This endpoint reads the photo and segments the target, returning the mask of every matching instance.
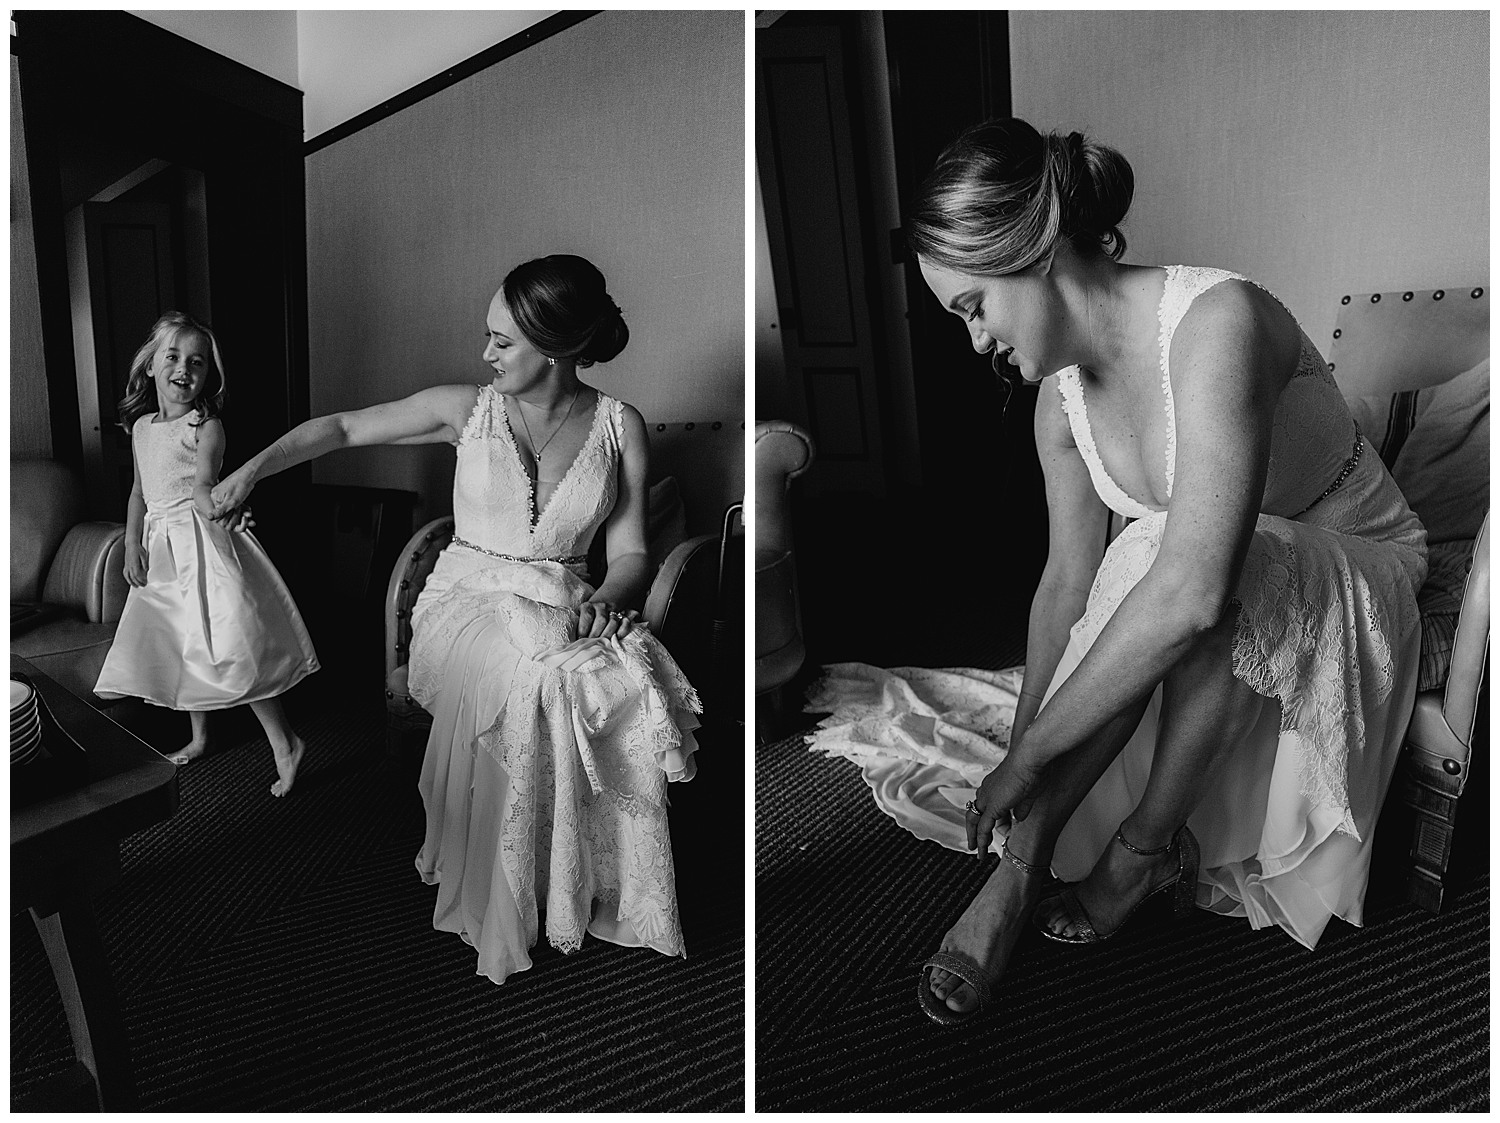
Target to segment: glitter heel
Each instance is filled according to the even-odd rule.
[[[1165,847],[1146,849],[1133,846],[1118,829],[1113,840],[1132,853],[1142,856],[1158,856],[1176,847],[1178,852],[1178,870],[1172,877],[1151,889],[1134,905],[1121,923],[1108,933],[1098,933],[1071,884],[1064,884],[1058,894],[1041,902],[1036,913],[1035,926],[1044,936],[1059,942],[1071,944],[1094,944],[1110,938],[1123,929],[1147,902],[1170,892],[1170,901],[1173,912],[1185,912],[1194,907],[1200,852],[1196,839],[1185,824]],[[1059,901],[1075,931],[1071,936],[1056,932],[1046,922],[1042,914]]]

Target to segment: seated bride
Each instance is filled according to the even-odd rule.
[[[976,351],[990,355],[997,374],[1040,386],[1034,424],[1049,509],[1048,559],[1032,603],[1024,673],[893,671],[838,665],[808,699],[808,710],[831,711],[812,743],[860,762],[883,808],[922,837],[983,854],[997,842],[1003,860],[927,961],[917,987],[923,1010],[944,1024],[968,1020],[984,1008],[1025,926],[1068,944],[1109,939],[1147,902],[1202,908],[1280,929],[1312,948],[1332,916],[1360,924],[1374,831],[1415,689],[1419,633],[1415,596],[1427,570],[1425,532],[1351,417],[1324,361],[1289,312],[1254,282],[1216,268],[1123,264],[1122,224],[1134,190],[1126,158],[1077,134],[1046,134],[1008,118],[973,127],[948,148],[926,180],[908,224],[910,243],[934,297],[964,322]],[[1106,544],[1107,508],[1131,521]]]
[[[455,537],[439,559],[414,608],[410,690],[434,718],[420,780],[427,834],[415,864],[422,879],[439,887],[433,926],[459,934],[478,952],[478,972],[497,983],[529,966],[543,910],[548,941],[565,952],[579,949],[587,932],[606,941],[684,956],[666,809],[666,783],[693,778],[698,698],[670,656],[637,619],[651,580],[646,525],[648,438],[637,410],[580,381],[577,370],[614,358],[628,342],[629,331],[598,270],[581,256],[557,255],[524,263],[511,271],[489,305],[482,359],[494,373],[487,385],[440,385],[395,402],[307,421],[254,457],[214,489],[214,501],[226,510],[242,504],[257,480],[341,447],[448,442],[458,449],[454,486]],[[587,549],[601,526],[606,536],[607,575],[597,589],[585,581]]]

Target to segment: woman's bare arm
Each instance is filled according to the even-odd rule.
[[[1296,364],[1298,339],[1295,324],[1278,304],[1249,286],[1226,282],[1198,298],[1179,327],[1171,349],[1177,442],[1174,486],[1161,547],[1151,568],[1123,600],[1078,667],[1028,728],[1021,746],[1030,763],[1039,766],[1083,742],[1112,718],[1153,690],[1203,633],[1215,627],[1229,608],[1257,518],[1267,470],[1273,418],[1277,401]]]
[[[600,616],[599,612],[636,610],[643,605],[653,577],[647,539],[649,444],[644,421],[634,407],[625,404],[621,468],[616,503],[605,524],[607,567],[606,577],[580,615],[579,636],[602,634],[608,616]],[[601,606],[598,613],[589,608],[594,605]],[[605,408],[602,400],[597,408]]]
[[[1032,722],[1064,652],[1072,625],[1081,617],[1106,544],[1109,509],[1098,499],[1086,465],[1078,452],[1055,379],[1044,384],[1038,398],[1034,428],[1046,489],[1048,509],[1048,558],[1030,608],[1025,674],[1012,732],[1013,740],[1020,737]]]
[[[445,385],[424,390],[401,400],[312,419],[299,425],[245,463],[211,491],[216,514],[243,505],[257,481],[336,449],[380,445],[402,445],[456,442],[477,397],[476,387],[464,385]]]

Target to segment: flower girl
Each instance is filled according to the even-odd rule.
[[[290,726],[278,697],[319,667],[312,643],[291,596],[260,544],[248,531],[232,531],[238,511],[213,520],[210,492],[217,481],[226,443],[221,413],[226,386],[219,346],[209,327],[182,312],[163,314],[134,358],[119,419],[131,436],[135,470],[127,517],[125,575],[130,588],[116,634],[94,691],[102,697],[133,696],[190,714],[193,740],[169,759],[183,765],[205,752],[208,741],[207,712],[249,704],[272,745],[278,776],[270,791],[279,798],[291,790],[306,747]]]

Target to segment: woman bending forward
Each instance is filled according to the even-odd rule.
[[[908,229],[926,281],[938,300],[966,323],[975,349],[1040,389],[1034,423],[1049,507],[1049,556],[1031,609],[1027,660],[1008,751],[971,799],[956,844],[987,852],[999,826],[1005,857],[924,970],[918,997],[938,1021],[971,1016],[1002,970],[1025,923],[1070,943],[1109,937],[1153,894],[1282,928],[1311,947],[1332,915],[1360,923],[1374,825],[1389,782],[1415,686],[1419,633],[1415,594],[1426,573],[1425,533],[1375,453],[1366,448],[1324,361],[1282,304],[1254,283],[1218,269],[1122,264],[1119,228],[1133,194],[1133,174],[1121,155],[1074,134],[1042,136],[1020,120],[998,120],[968,131],[944,155],[924,186]],[[1134,521],[1106,547],[1107,508]]]

